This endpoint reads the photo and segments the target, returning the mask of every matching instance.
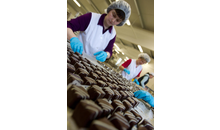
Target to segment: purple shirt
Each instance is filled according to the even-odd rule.
[[[89,13],[85,14],[74,19],[72,19],[69,21],[67,21],[67,28],[70,28],[74,31],[72,32],[79,31],[85,31],[87,28],[89,24],[91,19],[92,13]],[[108,29],[104,30],[104,24],[103,26],[104,19],[107,14],[102,14],[100,18],[98,24],[97,22],[97,26],[101,26],[103,27],[103,31],[102,34],[103,34],[107,31],[111,32],[110,33],[112,32],[112,28],[114,27],[110,26]],[[110,58],[112,55],[112,51],[116,36],[115,34],[115,37],[109,41],[108,45],[107,46],[104,51],[106,51],[110,53]]]

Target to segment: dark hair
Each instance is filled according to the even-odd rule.
[[[116,12],[119,18],[122,19],[122,22],[125,18],[125,14],[122,10],[118,9],[115,9]]]

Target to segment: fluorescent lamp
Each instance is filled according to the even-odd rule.
[[[138,47],[140,51],[140,52],[144,52],[143,51],[140,45],[138,45]]]
[[[115,50],[119,55],[119,53],[115,48]]]
[[[121,53],[124,55],[124,53],[122,51]]]
[[[80,8],[81,6],[78,2],[77,0],[73,0]]]
[[[119,58],[115,65],[119,64],[122,60],[123,59]]]
[[[116,45],[118,44],[114,44],[119,51],[121,49]]]
[[[130,25],[130,21],[128,19],[126,22],[127,25]]]
[[[126,57],[127,60],[130,58]]]

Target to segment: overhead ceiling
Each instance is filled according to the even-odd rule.
[[[125,25],[121,27],[115,26],[116,31],[117,33],[117,37],[115,42],[119,47],[123,53],[129,57],[127,58],[137,58],[137,55],[133,55],[132,52],[138,52],[139,50],[137,46],[139,44],[142,48],[144,53],[147,53],[150,57],[154,59],[154,0],[124,0],[129,3],[131,7],[131,15],[129,19],[131,24],[130,26],[129,26],[125,24]],[[105,13],[105,11],[110,3],[114,2],[116,0],[77,0],[81,5],[81,7],[78,7],[73,0],[67,0],[67,5],[74,9],[75,12],[79,12],[82,14],[84,14],[88,12]]]

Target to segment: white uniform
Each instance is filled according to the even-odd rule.
[[[111,40],[115,37],[116,33],[116,32],[113,26],[111,34],[108,29],[103,35],[103,26],[98,25],[99,20],[102,14],[92,13],[91,19],[89,24],[85,31],[81,32],[80,33],[78,36],[79,40],[83,43],[83,51],[91,56],[95,56],[93,54],[97,52],[105,50],[110,40]]]
[[[142,66],[140,64],[136,69],[136,59],[132,59],[131,63],[129,65],[126,69],[128,69],[130,72],[130,74],[128,74],[124,71],[122,71],[122,76],[128,80],[132,80],[131,79],[136,77],[140,72],[142,70]]]

